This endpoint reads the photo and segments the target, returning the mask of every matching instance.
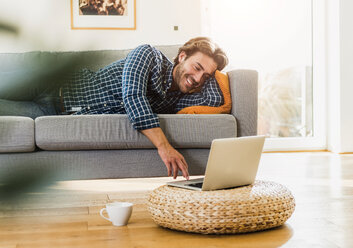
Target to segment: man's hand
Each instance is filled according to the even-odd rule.
[[[168,176],[171,176],[173,171],[173,178],[176,179],[179,170],[181,171],[183,176],[188,180],[189,179],[188,166],[183,156],[169,144],[161,148],[160,146],[158,149],[158,153],[162,160],[166,166],[168,171]]]
[[[161,128],[156,128],[146,129],[141,131],[156,147],[158,149],[158,153],[167,168],[168,176],[171,176],[173,172],[173,178],[176,179],[179,170],[181,171],[183,176],[188,180],[189,179],[188,166],[183,156],[176,150],[170,145],[166,137]]]

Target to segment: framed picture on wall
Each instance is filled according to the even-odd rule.
[[[135,30],[136,28],[136,0],[71,0],[71,29],[102,29]]]

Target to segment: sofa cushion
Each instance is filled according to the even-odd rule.
[[[141,133],[133,129],[131,124],[128,119],[127,115],[116,114],[114,115],[96,115],[68,116],[44,116],[35,119],[35,131],[36,145],[43,150],[73,150],[106,149],[126,149],[149,148],[154,148],[153,144]],[[209,148],[213,139],[222,138],[236,137],[236,121],[234,116],[221,114],[203,115],[186,115],[163,114],[159,115],[161,127],[164,131],[171,145],[176,148]]]
[[[11,152],[31,152],[35,150],[34,133],[34,120],[28,117],[6,116],[0,116],[0,152],[8,153]]]

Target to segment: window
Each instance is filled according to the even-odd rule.
[[[320,119],[315,119],[321,111],[319,106],[316,111],[315,107],[323,98],[323,92],[318,89],[319,96],[312,90],[316,88],[314,80],[320,78],[318,69],[322,64],[316,62],[315,53],[319,46],[314,49],[313,43],[318,37],[313,30],[317,22],[314,18],[314,13],[319,13],[320,4],[315,0],[232,0],[204,0],[202,8],[203,25],[202,29],[203,35],[211,37],[225,50],[231,62],[225,70],[240,69],[253,69],[259,72],[259,89],[258,134],[265,134],[268,138],[264,149],[270,150],[321,149],[326,146],[323,135],[323,127],[314,124]],[[326,86],[321,76],[321,84],[321,88]],[[318,102],[314,97],[318,96]],[[314,63],[317,68],[313,67]]]

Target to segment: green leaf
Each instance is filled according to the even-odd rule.
[[[4,23],[0,23],[0,32],[7,32],[12,33],[17,35],[19,33],[18,28],[12,25]]]

